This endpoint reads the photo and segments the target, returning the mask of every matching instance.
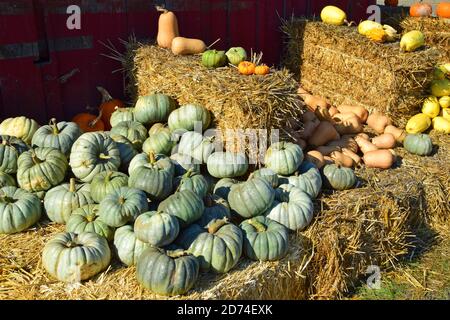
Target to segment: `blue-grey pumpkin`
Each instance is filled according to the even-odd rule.
[[[190,171],[182,176],[174,178],[174,190],[177,191],[190,190],[197,194],[201,198],[205,197],[208,192],[209,188],[208,182],[203,175]]]
[[[236,184],[240,182],[239,181],[231,178],[223,178],[218,181],[215,185],[213,190],[214,194],[228,201],[228,197],[231,190],[231,187]]]
[[[110,118],[110,123],[112,128],[113,127],[117,126],[120,122],[127,121],[135,121],[134,108],[117,108],[112,114]]]
[[[140,151],[144,142],[148,136],[148,132],[145,126],[140,123],[136,121],[125,121],[118,124],[111,129],[111,135],[121,135],[125,137]]]
[[[113,246],[115,250],[117,256],[121,262],[128,266],[132,266],[136,264],[140,256],[144,250],[151,246],[149,244],[141,241],[137,239],[132,225],[126,225],[117,229],[114,235],[114,239]]]
[[[143,151],[146,153],[163,154],[169,156],[171,155],[172,148],[175,146],[176,142],[169,128],[162,128],[155,133],[151,134],[148,139],[144,142],[143,147]]]
[[[187,132],[182,135],[178,148],[177,153],[185,154],[190,156],[197,161],[196,163],[202,164],[206,163],[209,157],[215,150],[215,145],[214,143],[215,137],[205,137],[201,134],[197,132]]]
[[[144,213],[137,218],[134,224],[135,233],[137,238],[142,241],[156,247],[163,247],[172,243],[178,236],[180,229],[178,220],[175,216],[162,212],[155,211]]]
[[[164,212],[174,216],[178,218],[180,223],[180,227],[184,228],[188,226],[196,221],[201,218],[204,210],[204,204],[201,198],[191,190],[183,190],[176,193],[160,203],[158,207],[158,211]]]
[[[28,150],[28,146],[20,139],[12,136],[2,135],[0,137],[0,171],[9,174],[13,174],[17,172],[17,164],[19,156],[24,152]]]
[[[246,174],[248,170],[248,160],[245,154],[240,153],[222,152],[215,152],[208,158],[207,163],[207,169],[210,175],[216,178],[233,178],[242,176]]]
[[[253,172],[250,176],[249,179],[256,178],[261,178],[268,181],[272,186],[273,188],[277,188],[279,185],[279,178],[276,172],[271,169],[267,168],[263,168]]]
[[[319,194],[322,187],[322,178],[320,172],[317,168],[312,162],[304,161],[295,173],[294,175],[288,178],[288,183],[297,187],[308,194],[312,198],[316,198]]]
[[[203,199],[205,208],[202,217],[195,223],[203,227],[204,227],[214,220],[219,219],[227,218],[231,218],[231,211],[228,202],[224,199],[216,195],[208,195]]]
[[[266,167],[272,169],[278,174],[287,176],[295,172],[299,166],[302,162],[304,158],[303,152],[299,145],[293,143],[287,142],[280,142],[271,145],[271,146],[267,151],[265,157],[265,161]]]
[[[139,153],[135,145],[132,144],[130,140],[129,140],[125,137],[121,135],[117,135],[111,134],[111,138],[115,141],[120,153],[120,156],[121,164],[119,169],[124,172],[128,172],[128,169],[131,162],[134,157]]]
[[[106,171],[98,174],[94,177],[91,183],[91,194],[92,198],[96,203],[100,203],[107,195],[116,191],[122,187],[128,186],[128,176],[123,173],[114,171]]]
[[[429,135],[423,134],[408,134],[405,138],[403,143],[404,147],[408,152],[421,156],[427,156],[431,154],[433,150],[433,145]]]
[[[190,170],[194,172],[200,173],[200,164],[196,163],[196,162],[191,156],[178,153],[175,153],[170,156],[171,161],[174,165],[175,172],[175,176],[181,176],[185,174]]]
[[[323,171],[324,181],[327,186],[331,187],[336,190],[345,190],[353,188],[356,183],[357,179],[355,173],[351,168],[347,168],[334,164],[329,164],[323,167]]]
[[[66,232],[72,232],[78,234],[85,232],[93,232],[105,238],[109,241],[113,240],[115,228],[109,226],[104,222],[99,219],[99,205],[95,204],[88,204],[74,210],[70,216],[67,221],[66,228]]]
[[[6,186],[16,186],[16,182],[14,178],[10,175],[6,173],[0,171],[0,188],[2,188]]]
[[[175,110],[176,106],[176,102],[170,97],[166,95],[160,94],[150,94],[152,95],[143,96],[139,97],[134,109],[135,120],[145,125],[147,125],[162,122],[167,122],[169,115]]]
[[[191,104],[182,106],[171,113],[168,119],[168,123],[169,127],[173,132],[181,130],[184,131],[193,131],[197,129],[194,125],[198,124],[198,129],[202,131],[206,130],[210,126],[211,122],[211,115],[209,111],[203,107],[199,105]]]

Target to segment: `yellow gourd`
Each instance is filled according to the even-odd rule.
[[[438,99],[434,96],[429,96],[431,97],[426,98],[423,104],[422,111],[422,113],[427,115],[431,118],[434,118],[438,116],[440,112],[440,104]]]
[[[358,32],[362,35],[367,35],[369,31],[374,30],[383,30],[383,26],[381,24],[371,20],[364,20],[366,21],[362,21],[358,26]]]
[[[421,133],[427,130],[431,125],[431,118],[428,116],[422,113],[421,113],[412,117],[408,122],[406,126],[406,129],[407,133],[414,134]]]
[[[412,52],[424,46],[425,44],[425,38],[423,33],[419,31],[415,30],[407,33],[403,35],[402,39],[401,37],[400,47],[403,51],[410,52]]]
[[[373,30],[369,30],[366,35],[370,40],[380,43],[384,43],[387,39],[387,33],[382,29],[371,29]]]
[[[446,79],[438,80],[433,80],[431,84],[431,94],[437,97],[449,96],[450,94],[450,80],[445,78]]]
[[[450,106],[450,96],[444,96],[439,99],[439,103],[442,108],[449,108]]]
[[[450,134],[450,120],[447,119],[439,116],[439,117],[434,118],[432,122],[433,126],[433,129],[439,132]]]
[[[324,23],[339,26],[343,25],[346,21],[347,17],[345,12],[339,8],[335,6],[325,6],[321,12],[321,18]]]

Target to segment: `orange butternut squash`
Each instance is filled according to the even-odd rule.
[[[377,148],[382,149],[390,149],[395,147],[396,143],[396,141],[393,135],[389,133],[384,133],[386,134],[383,134],[373,138],[372,140],[372,144],[376,146]]]
[[[363,160],[366,167],[371,168],[387,169],[391,168],[394,163],[396,159],[393,153],[389,150],[373,150],[375,151],[371,151],[364,154]]]
[[[342,151],[343,154],[351,158],[353,161],[355,165],[359,165],[361,162],[361,158],[358,154],[347,148],[343,148]]]
[[[171,48],[174,55],[190,55],[202,53],[207,49],[206,45],[202,40],[182,37],[175,37],[172,42]]]
[[[333,124],[327,121],[322,121],[308,140],[308,143],[313,146],[322,146],[326,144],[331,141],[340,139],[340,137],[339,133],[335,129]]]
[[[343,121],[336,122],[335,126],[337,131],[342,135],[347,134],[355,134],[360,133],[363,131],[363,127],[361,123],[359,118],[355,115],[351,117],[350,117]]]
[[[392,125],[387,125],[384,131],[384,133],[387,133],[392,134],[397,142],[402,143],[404,140],[406,136],[406,132],[403,130],[396,127]]]
[[[355,140],[351,137],[347,135],[346,136],[342,136],[341,139],[328,143],[327,146],[337,146],[341,148],[346,148],[356,153],[359,151],[359,147]]]
[[[382,134],[387,126],[392,124],[390,119],[387,116],[380,112],[377,111],[368,116],[367,122],[368,126],[374,130],[379,134]]]
[[[305,157],[306,160],[311,162],[315,164],[318,169],[321,169],[325,164],[325,162],[324,155],[320,152],[316,150],[312,150],[307,153]]]
[[[335,163],[347,168],[350,168],[354,166],[354,162],[352,158],[339,151],[334,151],[336,152],[331,153],[330,157],[334,160]]]
[[[318,146],[316,150],[320,152],[322,155],[327,156],[328,156],[332,153],[336,151],[341,151],[341,148],[342,147],[334,145],[336,146]]]
[[[378,148],[369,141],[361,137],[356,137],[355,140],[357,143],[362,153],[364,154],[368,152],[378,150]]]
[[[178,21],[176,15],[172,12],[165,9],[157,5],[156,9],[160,12],[162,12],[159,18],[158,26],[157,43],[159,47],[170,49],[172,45],[172,41],[179,36]]]
[[[321,107],[327,109],[329,105],[327,101],[324,99],[320,97],[308,94],[303,94],[302,97],[308,109],[314,112],[318,107]]]
[[[362,123],[366,122],[369,115],[369,114],[368,110],[361,106],[354,106],[346,105],[342,105],[337,107],[338,111],[342,113],[352,113],[356,115]]]

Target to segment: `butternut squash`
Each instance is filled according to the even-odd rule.
[[[357,137],[362,138],[366,140],[370,140],[370,138],[368,134],[364,133],[360,133],[358,134],[354,137],[355,141]]]
[[[315,111],[315,114],[320,121],[328,121],[332,123],[334,123],[334,121],[332,118],[331,114],[330,114],[328,109],[321,106],[318,106]]]
[[[207,48],[205,44],[202,40],[180,37],[175,37],[172,42],[171,48],[174,55],[187,55],[198,54],[204,52]]]
[[[315,120],[309,121],[304,123],[303,130],[304,131],[300,131],[300,138],[308,140],[314,133],[320,124],[320,122],[316,117]]]
[[[355,140],[357,143],[362,153],[364,154],[371,151],[375,151],[379,149],[369,141],[361,137],[356,137]]]
[[[361,123],[359,118],[355,115],[351,117],[350,117],[343,121],[336,122],[335,126],[337,131],[342,135],[347,134],[353,134],[360,133],[363,131],[363,127]]]
[[[157,6],[156,9],[162,13],[159,18],[158,29],[157,42],[159,47],[170,49],[171,48],[173,39],[179,36],[178,21],[176,15],[172,12],[165,9],[161,7]]]
[[[339,146],[320,146],[315,149],[321,153],[321,154],[325,156],[329,156],[332,153],[336,151],[341,151],[341,147]]]
[[[342,135],[341,139],[328,143],[327,146],[337,146],[341,148],[346,148],[354,152],[355,153],[357,153],[359,150],[358,144],[356,142],[353,138],[347,135],[343,136]]]
[[[299,96],[300,95],[301,96],[306,95],[310,95],[310,93],[301,87],[299,87],[297,92]]]
[[[324,156],[325,165],[332,164],[336,163],[335,162],[335,160],[329,156]]]
[[[321,169],[325,164],[325,162],[324,155],[320,152],[316,150],[312,150],[307,153],[305,157],[306,160],[311,162],[315,164],[318,169]]]
[[[340,139],[340,135],[339,134],[331,123],[326,121],[322,121],[308,140],[308,143],[313,146],[322,146],[326,144],[331,141]]]
[[[331,106],[329,109],[329,114],[330,112],[331,117],[333,117],[340,112],[338,110],[335,106]]]
[[[406,136],[406,132],[403,130],[396,127],[392,125],[389,125],[385,128],[384,133],[388,133],[392,134],[397,142],[402,143],[404,140]]]
[[[347,113],[338,113],[333,116],[333,119],[336,121],[345,121],[352,118],[356,116],[354,113],[350,112],[345,112]]]
[[[334,160],[335,163],[342,166],[342,167],[351,168],[354,166],[354,162],[352,158],[339,151],[334,151],[336,152],[331,153],[330,157]]]
[[[390,119],[387,116],[380,112],[377,111],[368,116],[367,122],[368,126],[374,130],[379,134],[382,134],[387,126],[392,124]]]
[[[317,108],[318,107],[326,108],[327,109],[329,105],[327,101],[324,99],[320,97],[308,94],[303,94],[302,97],[308,109],[314,112]]]
[[[353,161],[355,165],[359,165],[361,162],[361,158],[358,154],[347,148],[343,148],[342,151],[343,154],[351,158],[352,158]]]
[[[373,150],[375,151],[371,151],[364,154],[363,160],[367,168],[372,168],[387,169],[391,168],[394,163],[396,159],[393,153],[389,150]]]
[[[393,135],[389,133],[384,133],[386,134],[383,134],[373,138],[372,140],[372,144],[376,146],[377,148],[382,149],[390,149],[395,147],[396,143],[396,141]]]
[[[338,111],[342,113],[348,113],[350,112],[356,115],[362,123],[365,123],[366,122],[369,115],[369,114],[368,110],[361,106],[354,106],[346,105],[342,105],[337,107]]]

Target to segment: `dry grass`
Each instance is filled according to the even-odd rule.
[[[283,30],[288,39],[284,64],[299,77],[302,87],[314,94],[325,97],[334,104],[349,104],[365,106],[369,111],[378,110],[387,113],[399,125],[404,125],[409,117],[417,111],[432,79],[432,72],[439,58],[439,51],[430,47],[413,53],[400,53],[399,42],[388,44],[379,44],[371,41],[358,33],[355,27],[335,27],[317,21],[299,20],[284,21]]]

